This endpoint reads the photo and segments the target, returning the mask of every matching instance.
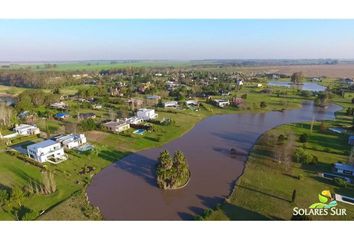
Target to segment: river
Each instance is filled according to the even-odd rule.
[[[334,112],[342,109],[336,105],[331,105],[325,109],[315,107],[312,102],[305,102],[301,109],[278,112],[256,113],[245,113],[211,116],[201,121],[190,131],[181,137],[161,147],[146,150],[132,154],[106,168],[96,175],[87,190],[88,196],[92,204],[99,207],[105,219],[110,220],[166,220],[193,219],[194,215],[202,213],[204,208],[212,208],[223,202],[233,189],[235,181],[242,174],[248,154],[258,137],[264,132],[281,124],[296,122],[310,121],[314,118],[318,120],[329,120],[334,119]],[[178,149],[182,150],[186,155],[192,175],[190,183],[184,189],[172,191],[163,191],[156,187],[154,172],[157,157],[163,149],[168,149],[171,153]],[[231,148],[237,149],[239,153],[236,158],[232,158],[229,153]]]
[[[300,90],[312,91],[317,92],[322,92],[326,90],[326,87],[320,85],[316,83],[310,82],[304,82],[304,83],[299,85],[295,85],[290,82],[272,81],[267,83],[269,84],[267,85],[271,86],[286,87],[290,88],[291,87],[296,88]]]

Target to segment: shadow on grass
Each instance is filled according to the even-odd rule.
[[[250,191],[265,195],[266,196],[280,200],[285,201],[290,203],[292,201],[289,199],[287,199],[283,197],[274,195],[274,194],[267,193],[253,188],[239,185],[236,185],[236,187],[244,189]]]
[[[225,203],[221,209],[226,216],[231,220],[272,220],[268,217],[258,213],[233,204],[227,203]]]
[[[112,163],[117,161],[130,154],[130,152],[122,152],[114,150],[103,150],[98,153],[98,157],[99,157],[105,160],[112,162]]]

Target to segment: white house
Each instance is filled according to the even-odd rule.
[[[50,105],[50,107],[57,109],[61,109],[63,110],[67,108],[68,107],[66,103],[62,102],[57,102]]]
[[[124,121],[129,124],[141,124],[144,120],[145,119],[135,116],[133,117],[127,118],[126,117]]]
[[[194,100],[186,100],[186,105],[189,106],[189,105],[194,106],[198,106],[199,105],[198,101]]]
[[[125,122],[122,122],[118,120],[119,121],[111,121],[103,124],[104,127],[108,130],[112,132],[117,133],[122,132],[130,128],[130,124]]]
[[[163,103],[163,104],[165,108],[172,107],[177,107],[178,106],[178,102],[176,101],[171,101],[167,102]]]
[[[38,127],[31,125],[23,124],[21,124],[17,126],[12,130],[22,136],[35,135],[40,133],[40,129]]]
[[[42,163],[47,161],[50,160],[65,160],[66,158],[66,154],[65,156],[64,150],[60,143],[57,142],[52,140],[46,140],[41,142],[27,146],[27,152],[29,157],[37,161]]]
[[[237,81],[237,85],[239,86],[243,86],[244,84],[243,80],[239,79]]]
[[[142,119],[144,120],[148,120],[157,118],[158,114],[157,113],[156,114],[154,109],[150,109],[142,108],[137,111],[137,117]]]
[[[223,108],[228,105],[230,105],[230,104],[229,100],[219,99],[215,99],[214,101],[217,106]]]
[[[62,146],[67,149],[72,149],[80,146],[86,143],[87,141],[87,140],[84,134],[67,134],[69,135],[60,136],[56,138],[55,137],[55,141],[61,143]]]

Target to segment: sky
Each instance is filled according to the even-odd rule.
[[[354,20],[212,20],[120,20],[0,20],[0,61],[63,61],[86,60],[125,60],[130,59],[171,60],[226,59],[258,59],[343,58],[354,59]]]

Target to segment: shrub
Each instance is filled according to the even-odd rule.
[[[286,138],[283,134],[281,134],[278,136],[277,143],[279,144],[283,144],[285,142]]]
[[[320,128],[320,132],[325,133],[327,130],[328,126],[323,122],[321,122]]]
[[[97,126],[94,120],[92,119],[86,119],[82,121],[81,120],[80,126],[83,131],[85,131],[96,130],[97,128]]]
[[[267,103],[265,101],[261,101],[263,102],[260,102],[260,107],[262,108],[266,108],[267,107]]]
[[[304,133],[300,135],[299,139],[301,143],[306,143],[308,140],[308,135],[305,133]]]
[[[247,99],[247,94],[244,94],[242,95],[241,96],[242,99]]]
[[[348,184],[347,181],[341,178],[334,178],[334,180],[335,184],[339,186],[340,187],[342,187],[347,188]]]
[[[0,206],[1,206],[6,203],[9,199],[10,196],[7,190],[5,189],[0,189]]]
[[[314,164],[318,163],[318,158],[314,155],[305,150],[306,149],[301,148],[297,148],[295,151],[293,156],[295,161],[300,163],[307,164]]]

